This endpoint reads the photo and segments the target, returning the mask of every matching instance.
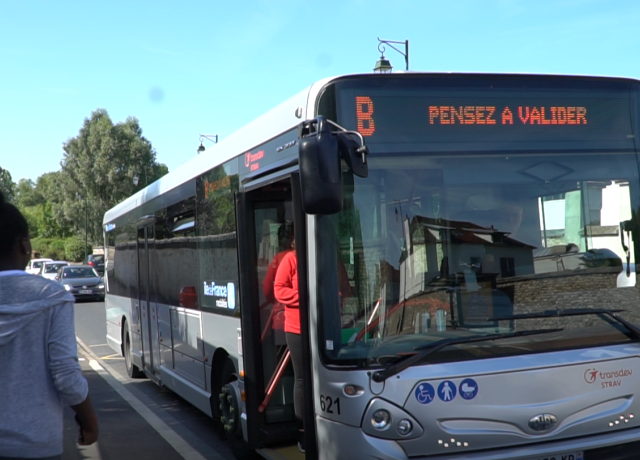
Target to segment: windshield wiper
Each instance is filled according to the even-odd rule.
[[[484,335],[442,339],[428,344],[419,346],[413,349],[419,352],[383,370],[374,372],[371,378],[376,382],[382,382],[388,378],[401,372],[416,363],[446,347],[453,345],[495,340],[558,332],[564,331],[564,328],[554,328],[550,329],[543,329],[524,331],[520,331],[511,333],[491,334]]]
[[[489,318],[488,321],[527,319],[574,316],[593,315],[604,315],[609,317],[626,327],[635,337],[640,339],[640,328],[632,323],[631,323],[616,314],[626,310],[623,309],[599,309],[575,308],[574,309],[556,310],[547,310],[539,312],[507,316]]]

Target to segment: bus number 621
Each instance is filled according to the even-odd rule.
[[[322,411],[327,413],[332,414],[336,413],[337,415],[341,415],[340,406],[340,398],[334,398],[320,394],[320,407]]]

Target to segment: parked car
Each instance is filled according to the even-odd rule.
[[[87,265],[89,265],[96,269],[97,273],[101,276],[105,275],[104,274],[104,255],[100,254],[92,254],[86,257],[88,258],[83,262]]]
[[[30,260],[25,270],[27,273],[36,275],[40,273],[39,272],[43,263],[47,261],[52,261],[52,259],[48,258],[38,258]]]
[[[60,268],[70,265],[67,261],[46,261],[41,264],[40,270],[38,274],[48,279],[54,280]]]
[[[104,282],[93,267],[88,265],[70,265],[60,268],[56,275],[55,279],[61,283],[67,291],[74,295],[75,299],[93,299],[104,300]]]

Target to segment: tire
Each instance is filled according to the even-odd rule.
[[[126,321],[125,321],[123,326],[124,330],[123,345],[124,351],[125,365],[128,376],[135,379],[142,378],[146,375],[132,362],[131,351],[131,341]]]
[[[222,367],[221,380],[221,385],[212,396],[212,404],[219,404],[220,422],[223,431],[231,451],[237,460],[247,460],[260,458],[255,451],[249,448],[248,444],[244,441],[240,419],[240,412],[237,401],[235,401],[235,391],[231,383],[238,379],[235,377],[235,367],[231,359],[227,359]],[[229,419],[231,416],[235,422],[234,429],[230,429]]]

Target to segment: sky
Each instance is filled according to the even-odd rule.
[[[158,161],[173,170],[197,154],[201,134],[217,134],[223,138],[321,78],[344,74],[370,72],[380,57],[377,38],[409,42],[409,66],[414,71],[541,73],[622,76],[640,79],[640,1],[630,0],[392,0],[327,0],[319,2],[292,0],[191,0],[177,1],[118,0],[100,1],[0,0],[0,166],[10,172],[15,183],[23,177],[35,181],[41,174],[60,170],[64,143],[75,136],[94,110],[106,108],[114,124],[134,115],[156,151]],[[389,48],[385,54],[397,70],[404,69],[404,57]]]

